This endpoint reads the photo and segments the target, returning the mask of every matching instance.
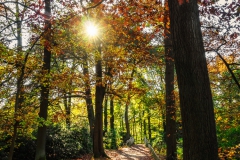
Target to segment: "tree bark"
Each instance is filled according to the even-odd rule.
[[[19,76],[17,78],[17,88],[15,100],[14,114],[15,122],[13,126],[13,134],[10,147],[10,151],[8,157],[9,160],[12,160],[14,151],[15,143],[15,142],[17,138],[18,132],[19,120],[16,119],[19,113],[18,112],[21,107],[22,107],[24,100],[23,93],[24,95],[23,82],[24,77],[25,71],[24,73],[26,61],[27,60],[26,57],[24,63],[18,62],[16,65],[18,72],[17,70]],[[16,0],[16,14],[17,32],[17,54],[21,55],[20,56],[21,58],[22,52],[22,23],[19,16],[20,14],[18,0]],[[27,55],[26,56],[27,58]]]
[[[167,2],[166,0],[165,5],[166,7],[164,15],[164,22],[165,26],[164,31],[165,35],[164,39],[165,49],[165,66],[166,64],[165,73],[165,86],[166,94],[165,98],[166,102],[166,137],[167,152],[166,159],[169,160],[173,160],[177,159],[176,137],[176,109],[175,105],[174,86],[174,55],[172,49],[172,43],[170,37],[170,32],[168,28],[167,23],[169,20],[169,10],[167,10]]]
[[[147,118],[148,122],[148,134],[149,142],[152,142],[151,137],[152,137],[151,132],[151,119],[149,110],[148,109],[148,114]]]
[[[44,54],[43,61],[44,63],[42,69],[43,75],[46,75],[50,73],[51,53],[51,52],[49,49],[50,40],[51,42],[50,36],[51,24],[50,20],[51,14],[51,0],[45,0],[45,31],[44,29],[45,34],[44,36],[46,43],[45,41],[44,48]],[[37,137],[37,144],[36,151],[35,160],[45,160],[46,158],[45,143],[46,145],[46,132],[47,128],[45,124],[41,122],[42,123],[38,126]],[[45,122],[47,119],[47,115],[49,100],[49,78],[45,77],[44,79],[45,79],[43,83],[42,81],[41,88],[40,107],[39,117],[43,119]]]
[[[130,94],[131,90],[132,82],[133,77],[135,70],[134,72],[134,67],[132,71],[132,73],[131,71],[129,86],[128,85],[129,93],[127,94],[127,98],[125,108],[125,113],[124,117],[126,130],[126,137],[125,135],[126,140],[130,139],[131,134],[130,133],[129,118],[128,120],[129,107],[131,98]]]
[[[72,101],[71,96],[71,90],[69,93],[68,104],[68,106],[66,110],[66,116],[67,114],[66,121],[67,126],[70,130],[71,124],[71,105]]]
[[[145,112],[143,110],[143,115],[142,113],[143,117],[143,128],[144,132],[143,130],[144,136],[145,138],[147,135],[147,130],[146,123],[146,119],[144,117]]]
[[[203,42],[200,25],[199,15],[198,11],[197,0],[184,1],[180,5],[177,0],[170,0],[168,2],[170,10],[170,16],[171,32],[173,43],[173,50],[175,54],[175,64],[178,81],[182,122],[183,130],[183,159],[188,160],[218,160],[216,130],[212,97],[205,55],[204,51]]]
[[[132,118],[134,118],[133,123],[133,137],[135,137],[135,141],[137,141],[137,136],[138,138],[137,134],[136,129],[137,126],[136,121],[136,117],[135,119],[136,115],[134,113],[134,117]]]
[[[128,116],[129,108],[129,103],[127,102],[125,108],[125,113],[124,117],[126,130],[125,141],[129,139],[130,137],[130,129]],[[126,100],[129,101],[131,100],[128,100],[129,98]]]
[[[107,112],[108,104],[108,96],[105,96],[104,109],[104,137],[106,132],[107,134],[108,128],[108,122],[107,118],[108,114]]]
[[[110,103],[110,129],[113,130],[114,130],[114,96],[111,96]]]
[[[98,51],[100,55],[101,56],[96,56],[100,58],[97,58],[96,71],[96,79],[95,104],[95,114],[94,129],[93,148],[94,157],[96,158],[99,157],[105,157],[106,155],[104,151],[103,142],[103,113],[102,115],[103,109],[103,101],[105,93],[105,87],[102,82],[102,64],[101,55],[101,51],[100,46]]]
[[[68,129],[70,129],[71,121],[70,123],[71,109],[71,95],[70,91],[68,97],[67,94],[66,89],[64,92],[64,99],[63,100],[65,108],[66,120],[66,125]]]
[[[92,97],[90,83],[90,79],[88,65],[88,57],[86,52],[83,59],[84,60],[83,67],[83,72],[85,79],[84,78],[85,84],[85,94],[86,98],[85,99],[87,108],[88,118],[90,130],[90,134],[93,139],[94,122],[94,112],[93,108]]]
[[[143,138],[143,133],[142,135],[143,131],[143,123],[141,115],[140,116],[141,118],[139,124],[140,122],[140,133],[141,131],[140,139],[142,142]],[[141,113],[140,112],[140,114],[141,114]]]
[[[112,135],[111,139],[112,137],[111,144],[111,149],[117,149],[116,139],[116,135],[114,123],[114,96],[111,96],[110,99],[110,123],[111,137]]]

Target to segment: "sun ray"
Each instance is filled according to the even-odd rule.
[[[86,32],[89,37],[96,38],[96,37],[98,34],[98,27],[97,26],[94,22],[88,21],[85,23],[85,26]]]

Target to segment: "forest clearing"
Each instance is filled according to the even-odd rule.
[[[240,0],[87,0],[0,0],[0,159],[7,160],[41,160],[96,159],[115,159],[144,160],[156,158],[171,160],[240,160],[240,36]]]

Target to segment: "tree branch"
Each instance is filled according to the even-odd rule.
[[[240,89],[240,85],[238,81],[231,68],[230,67],[230,66],[226,61],[221,55],[222,54],[220,54],[217,52],[216,51],[217,54],[226,66],[232,77],[239,89]]]
[[[80,2],[83,8],[87,10],[94,8],[95,8],[101,4],[104,0],[102,0],[96,4],[92,6],[88,7],[85,7],[82,2],[82,0]]]

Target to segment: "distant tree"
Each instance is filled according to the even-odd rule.
[[[127,93],[127,96],[125,104],[125,111],[124,116],[126,131],[126,137],[125,137],[127,141],[129,139],[131,135],[130,132],[129,117],[129,109],[131,97],[131,93],[129,93],[131,92]],[[133,68],[130,76],[129,84],[128,85],[128,89],[131,90],[132,84],[134,74],[134,70]]]

